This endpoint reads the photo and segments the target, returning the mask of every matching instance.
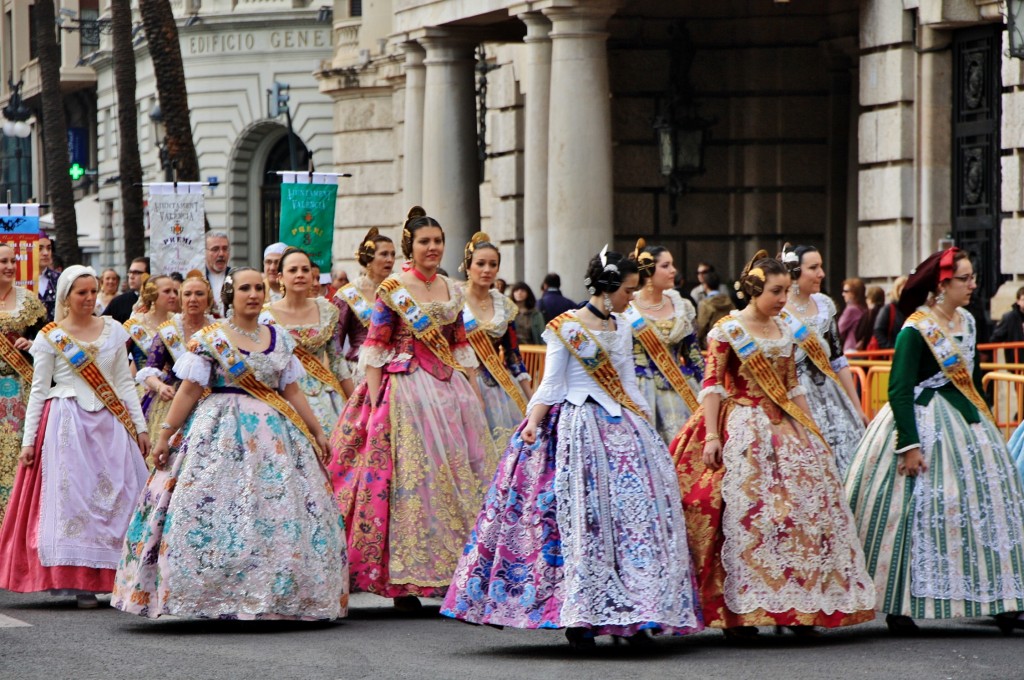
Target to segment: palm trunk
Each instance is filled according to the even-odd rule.
[[[78,244],[76,216],[72,183],[69,173],[68,135],[63,100],[60,88],[60,50],[56,40],[54,3],[46,1],[35,3],[35,30],[41,81],[41,106],[44,148],[44,164],[56,238],[55,251],[65,266],[82,262],[82,252]]]
[[[134,258],[145,255],[146,247],[144,229],[142,177],[141,160],[138,153],[138,125],[136,101],[136,80],[134,47],[132,40],[132,12],[130,0],[111,0],[112,56],[118,107],[119,159],[120,189],[126,265],[130,265]]]
[[[192,136],[184,72],[176,23],[168,0],[139,0],[139,6],[152,60],[161,109],[166,129],[166,142],[170,161],[175,164],[178,179],[185,181],[200,181],[198,160]]]

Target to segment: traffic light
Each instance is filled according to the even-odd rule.
[[[68,173],[73,181],[78,181],[86,174],[86,170],[78,163],[76,162],[71,164],[69,168]]]
[[[288,111],[289,92],[290,86],[287,84],[275,81],[271,90],[270,105],[270,117],[276,117]]]

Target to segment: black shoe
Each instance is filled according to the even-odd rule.
[[[635,649],[651,649],[657,647],[655,640],[645,631],[641,631],[629,636],[612,636],[616,643],[623,641]]]
[[[1020,621],[1019,612],[1005,612],[994,617],[997,626],[1004,636],[1010,636],[1016,628],[1024,628],[1024,621]]]
[[[753,639],[760,633],[756,626],[734,626],[736,627],[724,628],[722,631],[727,640],[736,641],[745,641]]]
[[[911,617],[902,615],[896,615],[888,614],[886,617],[886,624],[889,630],[893,635],[902,636],[917,636],[921,631]]]
[[[418,597],[409,595],[393,598],[394,606],[396,610],[407,613],[418,612],[422,609],[422,604]]]
[[[596,643],[594,634],[592,630],[585,628],[566,628],[565,635],[571,649],[576,650],[591,650],[596,648]]]

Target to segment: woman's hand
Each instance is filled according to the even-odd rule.
[[[537,425],[530,420],[520,433],[520,436],[525,443],[532,446],[536,441],[537,435]]]
[[[862,422],[865,427],[866,427],[870,424],[870,420],[867,416],[863,411],[859,411],[859,414]]]
[[[176,392],[176,388],[172,385],[162,384],[157,391],[157,393],[162,401],[168,401],[172,400]]]
[[[167,440],[161,436],[157,441],[151,452],[152,453],[155,466],[160,469],[165,469],[169,459],[169,445]]]
[[[316,444],[319,450],[318,455],[321,461],[326,465],[329,463],[330,457],[330,448],[328,440],[324,432],[320,431],[313,436],[315,436]]]
[[[712,470],[716,470],[722,467],[722,448],[720,440],[716,439],[705,442],[702,453],[702,458],[705,465]]]
[[[18,350],[22,351],[26,351],[32,347],[32,341],[27,338],[19,337],[14,340],[13,346]]]
[[[30,446],[26,446],[21,449],[21,451],[17,461],[22,465],[28,467],[32,466],[34,462],[34,447]]]
[[[928,467],[923,457],[920,447],[916,447],[907,451],[902,454],[898,454],[901,459],[898,465],[897,470],[899,474],[911,477],[915,477],[922,472],[927,472]]]
[[[141,452],[144,459],[147,458],[151,450],[151,442],[148,433],[140,433],[137,438],[137,441]]]

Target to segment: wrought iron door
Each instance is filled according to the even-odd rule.
[[[998,247],[1000,236],[1000,159],[1001,75],[1000,68],[1002,23],[955,31],[953,40],[952,211],[953,237],[957,245],[971,253],[979,285],[978,293],[985,308],[1002,281],[999,269]]]

